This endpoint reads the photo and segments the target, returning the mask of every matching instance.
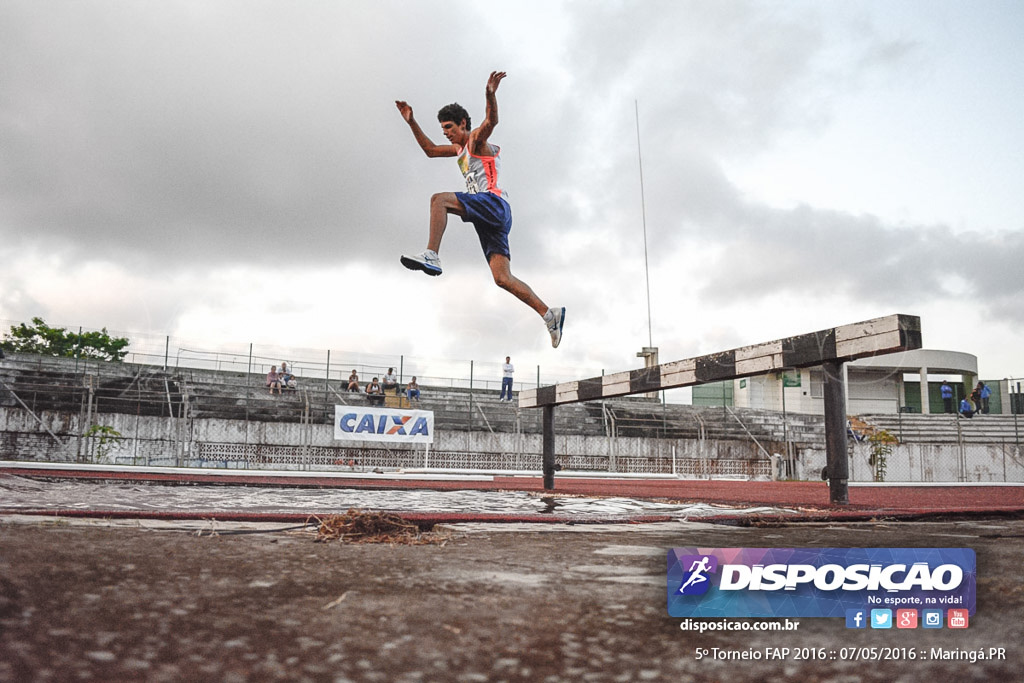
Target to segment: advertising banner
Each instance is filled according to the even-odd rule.
[[[976,594],[976,557],[970,548],[693,548],[674,548],[668,552],[667,590],[669,615],[676,617],[840,617],[873,614],[884,620],[885,613],[900,610],[954,610],[966,617],[974,614]],[[871,627],[885,627],[883,620]]]
[[[433,442],[434,424],[434,413],[430,411],[336,405],[334,426],[335,440],[346,441],[376,441],[383,442],[425,444]]]

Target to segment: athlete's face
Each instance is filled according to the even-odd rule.
[[[445,136],[451,143],[460,144],[464,142],[467,136],[465,125],[465,121],[458,124],[451,121],[440,122]]]

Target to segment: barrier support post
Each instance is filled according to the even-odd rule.
[[[830,502],[837,505],[849,505],[848,489],[849,467],[847,448],[847,423],[845,401],[845,389],[843,377],[843,363],[839,361],[828,361],[822,364],[824,375],[824,397],[826,456],[826,465],[828,474]]]
[[[555,439],[554,430],[554,405],[543,405],[542,410],[542,450],[543,484],[545,490],[554,490],[555,459],[554,448]]]

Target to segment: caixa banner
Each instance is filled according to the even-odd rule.
[[[696,548],[673,548],[668,553],[667,587],[668,613],[675,617],[844,617],[848,610],[907,608],[914,609],[965,609],[974,615],[976,594],[976,556],[970,548]]]
[[[382,441],[396,443],[433,443],[434,416],[432,411],[361,407],[335,405],[335,440],[350,441]]]

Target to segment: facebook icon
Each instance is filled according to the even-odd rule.
[[[846,627],[851,628],[862,629],[867,628],[867,624],[866,611],[863,609],[846,609]]]

